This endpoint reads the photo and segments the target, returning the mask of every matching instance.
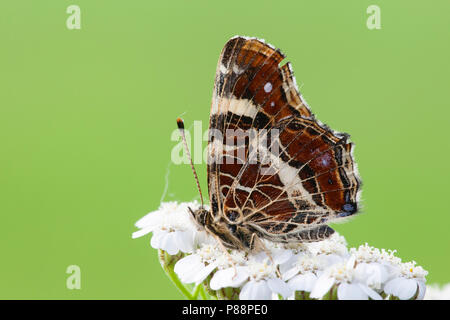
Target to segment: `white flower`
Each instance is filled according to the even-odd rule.
[[[290,259],[280,266],[280,271],[284,280],[289,280],[298,274],[317,273],[324,269],[327,265],[327,261],[324,256],[320,255],[320,256],[313,255],[309,253],[298,253],[294,255]]]
[[[274,243],[261,238],[265,248],[259,253],[223,249],[213,236],[197,225],[188,209],[197,210],[200,206],[197,202],[185,203],[168,202],[162,203],[159,209],[146,215],[135,224],[140,229],[131,236],[137,238],[152,232],[151,244],[153,248],[165,250],[169,255],[177,255],[175,259],[160,260],[165,266],[172,269],[181,281],[177,284],[181,289],[182,283],[208,284],[206,279],[210,277],[209,286],[214,292],[226,288],[237,288],[231,291],[225,290],[216,293],[218,298],[235,298],[239,291],[239,299],[279,299],[311,298],[322,299],[327,293],[330,298],[347,299],[382,299],[381,295],[395,297],[402,299],[424,299],[426,289],[425,280],[427,273],[422,267],[416,266],[415,262],[402,263],[400,258],[395,256],[396,251],[374,248],[367,244],[348,250],[345,238],[336,233],[326,240],[310,243]],[[233,292],[232,296],[228,297],[229,292]],[[301,292],[297,297],[295,292]]]
[[[205,279],[217,268],[222,270],[228,268],[232,265],[238,265],[243,263],[245,259],[243,252],[235,250],[228,254],[226,254],[216,241],[212,238],[207,238],[208,241],[200,244],[199,248],[196,249],[193,254],[184,257],[175,264],[174,270],[182,282],[187,283],[194,283],[198,284]]]
[[[314,255],[309,252],[299,252],[286,262],[280,266],[280,271],[284,280],[288,281],[288,285],[294,292],[297,291],[311,292],[314,287],[318,277],[328,265],[331,260],[330,260],[328,255]]]
[[[257,280],[251,280],[246,283],[241,290],[239,297],[240,300],[269,300],[273,299],[273,294],[279,294],[286,298],[287,298],[291,295],[291,291],[284,281],[278,278],[272,277],[272,278]]]
[[[339,300],[367,300],[369,297],[378,300],[383,298],[379,294],[365,284],[358,281],[358,280],[355,276],[355,270],[354,268],[356,260],[356,256],[352,256],[344,263],[338,263],[333,265],[324,271],[320,277],[318,278],[310,295],[313,298],[321,298],[332,289],[333,285],[337,285],[337,296]]]
[[[390,273],[393,273],[397,270],[393,270],[401,267],[401,259],[395,256],[396,250],[390,250],[380,249],[370,246],[366,243],[358,247],[358,249],[354,248],[350,248],[350,253],[355,256],[357,263],[376,263],[384,265],[388,268]]]
[[[338,256],[348,256],[348,252],[347,245],[345,238],[337,233],[335,233],[329,238],[321,241],[309,243],[307,247],[310,252],[317,255],[320,254]]]
[[[175,265],[174,270],[182,282],[187,283],[194,283],[198,284],[202,282],[217,266],[217,262],[213,262],[209,264],[207,264],[203,261],[199,255],[193,254],[185,257],[179,260]]]
[[[394,251],[387,251],[372,247],[366,243],[358,247],[358,249],[352,248],[350,249],[350,253],[354,256],[357,264],[355,268],[355,278],[373,289],[381,290],[385,282],[395,276],[397,272],[398,260],[394,255]]]
[[[375,262],[370,263],[358,263],[355,268],[354,273],[355,279],[373,289],[380,290],[382,289],[384,284],[391,276],[388,266]]]
[[[292,291],[286,283],[278,277],[276,273],[277,267],[277,260],[273,257],[273,264],[265,254],[258,254],[260,255],[251,256],[247,263],[249,276],[249,280],[242,288],[239,296],[240,300],[267,300],[272,299],[272,294],[280,294],[282,297],[287,298],[292,295]]]
[[[400,267],[400,272],[399,276],[387,282],[384,287],[384,292],[391,295],[397,297],[402,300],[407,300],[413,298],[417,295],[416,299],[422,300],[424,297],[426,289],[425,278],[428,273],[421,266],[416,266],[416,261],[411,261],[413,262],[403,263]]]
[[[292,295],[292,291],[286,283],[277,277],[277,266],[280,261],[284,261],[287,255],[281,250],[276,250],[271,260],[265,253],[261,253],[254,255],[249,255],[244,266],[230,267],[216,272],[213,276],[210,282],[211,289],[216,290],[226,287],[238,287],[242,286],[239,297],[242,300],[267,300],[272,299],[273,294],[279,294],[283,297],[286,298]]]
[[[378,293],[366,286],[360,283],[341,283],[338,287],[337,292],[337,296],[339,300],[366,300],[370,297],[371,299],[378,300],[382,300],[382,297]]]
[[[396,250],[389,250],[381,249],[379,259],[380,262],[383,262],[389,264],[393,266],[400,266],[401,264],[401,259],[395,256]]]
[[[291,259],[294,254],[293,250],[288,249],[282,244],[271,242],[267,240],[262,240],[266,249],[268,250],[271,256],[271,258],[276,265],[280,265],[286,262],[290,259]]]
[[[175,265],[174,270],[182,282],[187,283],[194,283],[198,284],[204,280],[212,271],[218,267],[221,260],[217,258],[224,254],[218,249],[218,245],[213,243],[211,244],[203,243],[194,253],[179,260]]]
[[[250,275],[247,267],[240,266],[236,266],[236,269],[230,268],[219,270],[214,274],[211,280],[209,285],[212,290],[218,290],[222,288],[229,287],[236,288],[242,286],[243,283],[247,281]]]
[[[303,274],[299,274],[289,280],[288,283],[289,287],[294,291],[298,291],[311,292],[313,289],[315,285],[318,278],[317,275],[311,272],[310,272]]]
[[[169,255],[176,255],[179,251],[189,253],[193,251],[195,244],[196,238],[201,234],[198,230],[188,211],[188,206],[194,210],[200,206],[197,202],[179,204],[175,202],[162,203],[160,207],[157,211],[151,212],[142,218],[134,225],[141,229],[133,233],[132,238],[137,238],[153,232],[153,236],[150,243],[153,248],[165,250]]]
[[[352,254],[355,258],[356,262],[366,262],[364,263],[376,262],[380,259],[381,253],[381,251],[377,248],[370,246],[366,243],[365,244],[358,247],[358,249],[354,248],[350,248],[350,254]]]

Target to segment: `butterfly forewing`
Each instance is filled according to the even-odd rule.
[[[325,224],[334,220],[352,215],[357,212],[360,183],[352,156],[353,145],[347,141],[349,136],[331,130],[316,120],[298,91],[290,63],[280,65],[285,57],[280,51],[256,38],[235,37],[227,42],[221,54],[217,67],[211,112],[208,156],[208,182],[212,214],[218,220],[244,228],[262,238],[282,242],[316,241],[328,237],[334,231]],[[261,141],[266,143],[261,147]]]

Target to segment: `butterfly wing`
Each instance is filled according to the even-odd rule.
[[[314,241],[328,237],[333,231],[325,223],[352,215],[357,212],[360,182],[352,156],[353,145],[347,141],[348,136],[331,130],[316,120],[298,91],[290,64],[279,65],[285,57],[278,49],[255,38],[233,37],[225,45],[218,62],[211,110],[208,161],[208,182],[213,215],[221,217],[230,223],[238,223],[266,239],[285,242]],[[259,148],[259,141],[266,141],[266,147]],[[252,149],[258,149],[258,156],[252,157]]]

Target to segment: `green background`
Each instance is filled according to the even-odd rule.
[[[350,133],[356,145],[355,154],[364,183],[363,194],[364,213],[348,223],[334,226],[354,246],[367,242],[375,247],[396,249],[403,260],[415,260],[429,271],[429,283],[447,283],[450,254],[448,195],[450,182],[449,161],[449,108],[450,4],[449,0],[421,1],[392,0],[302,1],[120,1],[93,0],[55,1],[2,1],[0,5],[0,253],[0,298],[115,299],[169,299],[182,297],[165,276],[149,243],[150,236],[131,240],[135,221],[159,206],[171,151],[176,142],[170,140],[176,117],[183,114],[187,126],[200,119],[207,127],[216,63],[224,42],[236,34],[260,37],[281,48],[292,62],[302,93],[319,119],[335,129]],[[171,165],[167,200],[189,201],[199,197],[188,165]],[[73,263],[81,267],[82,290],[67,290],[65,269]],[[375,3],[381,7],[381,30],[368,30],[366,7]],[[81,7],[81,30],[68,30],[66,9],[72,3]],[[207,190],[205,165],[196,165],[203,188]]]

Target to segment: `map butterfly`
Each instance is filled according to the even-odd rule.
[[[210,211],[202,207],[191,212],[196,222],[217,239],[226,248],[254,251],[261,250],[261,239],[284,243],[314,242],[328,238],[335,231],[326,224],[347,218],[357,213],[361,183],[352,154],[353,146],[347,134],[334,131],[316,119],[298,90],[290,63],[281,64],[285,56],[281,51],[259,39],[237,36],[232,38],[225,44],[219,59],[216,72],[209,126],[208,157],[207,173],[210,203]],[[276,149],[272,143],[266,149],[270,156],[276,155],[276,160],[268,164],[273,170],[269,174],[262,171],[269,166],[260,159],[250,161],[249,153],[254,140],[276,131]],[[255,129],[258,134],[244,137],[242,144],[236,143],[236,136],[230,138],[229,131],[244,132]],[[187,149],[182,119],[176,119]],[[191,165],[201,194],[197,176],[191,160]],[[221,135],[211,134],[218,131]]]

